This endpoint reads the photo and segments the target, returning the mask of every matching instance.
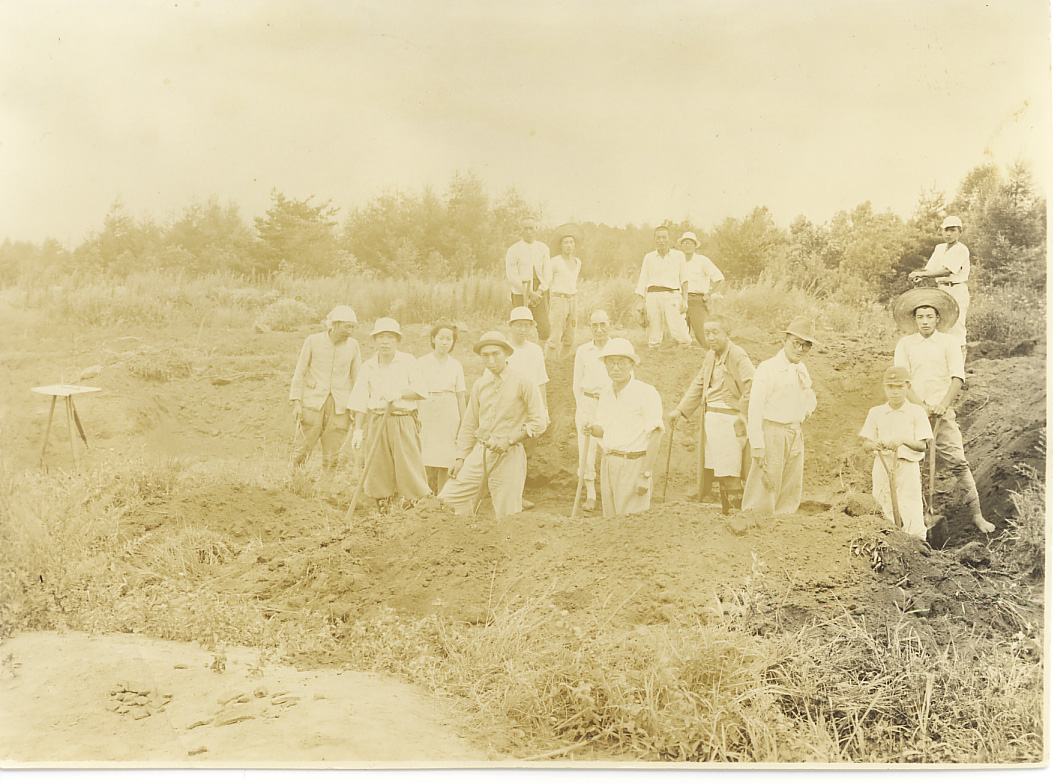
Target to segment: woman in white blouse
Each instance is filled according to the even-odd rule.
[[[450,355],[458,336],[457,327],[451,323],[439,322],[431,329],[430,340],[434,351],[418,358],[418,366],[427,383],[430,396],[419,404],[419,414],[422,426],[423,455],[429,482],[437,494],[445,483],[456,456],[456,436],[466,408],[466,387],[462,364]]]

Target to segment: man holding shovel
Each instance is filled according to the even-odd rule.
[[[397,494],[409,501],[415,501],[430,494],[422,453],[421,428],[417,410],[418,402],[428,397],[428,387],[413,355],[396,350],[403,336],[400,326],[394,318],[379,318],[371,334],[376,348],[376,355],[364,363],[351,395],[350,408],[356,412],[355,431],[352,438],[353,449],[361,448],[368,432],[369,447],[363,469],[363,488],[366,495],[379,503]]]
[[[963,438],[952,407],[963,385],[965,374],[960,341],[949,332],[958,318],[958,305],[951,295],[941,289],[917,288],[900,295],[893,305],[894,317],[900,328],[909,333],[897,343],[894,359],[895,365],[905,367],[911,376],[906,398],[911,402],[923,406],[929,415],[935,417],[937,423],[932,427],[935,448],[950,473],[956,478],[974,525],[983,533],[992,533],[996,527],[984,518],[974,478],[964,453]]]
[[[709,348],[699,372],[677,406],[667,415],[667,424],[671,429],[680,417],[690,417],[702,405],[703,411],[700,433],[700,467],[703,473],[699,478],[700,500],[708,491],[712,477],[720,484],[722,510],[726,515],[732,506],[742,507],[743,450],[746,444],[746,417],[755,369],[746,352],[730,340],[727,319],[721,315],[710,315],[705,323],[704,338]]]
[[[358,319],[353,309],[341,304],[329,313],[326,320],[327,331],[310,335],[304,342],[292,379],[290,393],[296,427],[293,462],[298,469],[303,467],[316,443],[321,442],[323,475],[321,489],[323,493],[332,493],[336,475],[340,451],[346,441],[351,424],[349,401],[354,383],[363,361],[358,341],[350,337]]]
[[[475,513],[478,501],[489,491],[497,518],[522,511],[527,462],[523,441],[544,431],[546,424],[546,414],[537,385],[508,367],[508,359],[514,350],[500,332],[492,331],[484,334],[474,347],[475,352],[482,357],[486,370],[473,385],[465,415],[457,436],[457,455],[448,480],[438,497],[458,514]]]
[[[883,383],[887,403],[870,409],[860,434],[865,451],[876,453],[872,472],[873,494],[888,519],[902,526],[903,532],[924,540],[927,534],[923,506],[920,464],[933,434],[924,408],[907,400],[910,378],[907,368],[894,365],[884,372]]]
[[[633,371],[639,361],[632,344],[625,338],[614,338],[609,340],[600,355],[612,382],[600,394],[594,421],[585,425],[582,431],[588,436],[599,439],[601,456],[600,473],[602,509],[605,517],[648,510],[650,506],[653,470],[664,429],[661,399],[655,387],[635,379]]]

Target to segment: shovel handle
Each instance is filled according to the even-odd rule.
[[[901,531],[903,526],[899,509],[894,472],[895,472],[895,455],[893,452],[893,462],[891,466],[887,460],[884,452],[879,451],[878,456],[881,462],[888,475],[894,522]]]
[[[669,443],[667,451],[667,456],[665,468],[665,473],[663,487],[662,502],[664,503],[666,500],[669,480],[669,476],[675,428],[675,421],[670,422],[669,435]]]

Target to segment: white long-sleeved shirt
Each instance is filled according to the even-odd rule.
[[[400,399],[408,389],[416,393],[424,400],[429,396],[428,385],[418,366],[416,358],[405,352],[397,351],[389,365],[382,366],[375,355],[364,363],[357,379],[351,395],[350,408],[354,411],[365,414],[366,410],[382,414],[387,405],[382,400],[383,395],[394,397],[393,410],[404,412],[413,411],[418,408],[418,401]]]
[[[577,348],[575,355],[572,388],[578,406],[582,405],[586,393],[597,399],[599,395],[611,382],[604,363],[600,356],[601,349],[592,341],[588,341]]]
[[[350,337],[342,344],[334,344],[326,331],[308,336],[303,345],[292,379],[289,400],[302,402],[304,407],[320,411],[329,395],[334,395],[335,413],[340,414],[347,410],[354,383],[363,363],[359,342]]]
[[[785,424],[800,424],[815,410],[817,403],[810,376],[803,362],[791,363],[786,356],[784,350],[780,350],[775,356],[760,363],[754,375],[748,409],[747,434],[752,448],[764,448],[763,425],[764,420]]]
[[[646,294],[647,287],[659,286],[679,291],[683,282],[687,280],[686,258],[682,251],[671,248],[664,257],[659,255],[656,250],[646,254],[643,260],[637,286],[636,293],[642,296]]]
[[[511,288],[511,294],[525,295],[529,284],[535,273],[540,282],[537,291],[544,292],[550,287],[552,280],[552,272],[549,248],[545,243],[537,240],[531,243],[520,240],[511,246],[506,253],[506,275]]]

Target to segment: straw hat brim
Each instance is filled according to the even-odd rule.
[[[561,250],[560,246],[563,238],[567,236],[572,236],[575,240],[576,248],[582,245],[584,237],[583,231],[579,225],[574,223],[566,223],[556,228],[552,233],[550,244],[557,253]]]
[[[929,306],[934,308],[939,312],[940,317],[937,329],[941,332],[948,332],[959,319],[959,306],[952,296],[945,291],[937,288],[922,287],[909,290],[900,295],[893,304],[893,315],[897,324],[904,332],[911,333],[918,331],[913,312],[920,306]]]

